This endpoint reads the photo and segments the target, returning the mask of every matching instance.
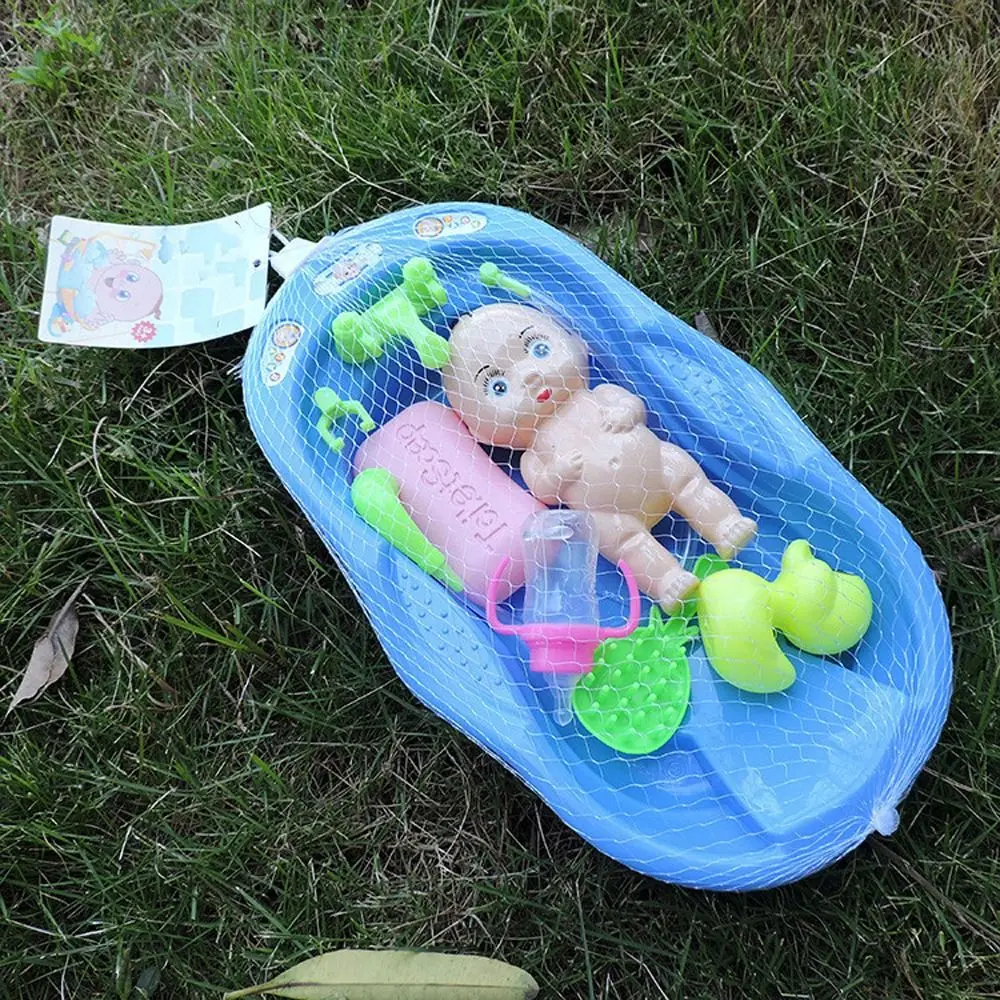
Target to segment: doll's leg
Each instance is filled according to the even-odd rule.
[[[664,442],[661,446],[661,456],[665,478],[673,498],[672,509],[681,514],[698,533],[712,544],[722,558],[731,559],[752,539],[757,529],[756,521],[742,515],[731,499],[709,481],[701,468],[689,454],[677,446]]]
[[[625,561],[633,573],[639,588],[669,612],[676,610],[678,603],[698,585],[698,578],[683,569],[674,556],[655,539],[638,518],[604,511],[592,512],[599,531],[599,546],[601,554],[613,562]]]

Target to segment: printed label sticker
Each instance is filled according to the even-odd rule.
[[[356,278],[368,268],[379,260],[383,253],[383,248],[378,242],[369,242],[356,247],[340,257],[313,278],[313,287],[317,294],[324,295],[332,294]]]
[[[288,320],[277,323],[271,332],[262,354],[260,364],[262,381],[266,387],[273,387],[281,383],[288,371],[296,349],[305,331],[302,325],[296,322]]]
[[[458,212],[439,215],[429,215],[420,217],[415,223],[413,229],[415,235],[420,238],[428,240],[455,235],[469,235],[480,231],[486,227],[487,223],[486,217],[478,213],[466,212]]]

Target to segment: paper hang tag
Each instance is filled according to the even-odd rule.
[[[192,224],[168,226],[134,226],[56,216],[50,228],[44,292],[39,321],[39,339],[50,343],[123,348],[151,348],[175,346],[210,340],[256,326],[266,302],[271,205],[263,204],[228,217]]]

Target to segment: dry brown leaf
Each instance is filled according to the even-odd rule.
[[[73,593],[51,620],[45,632],[36,644],[22,680],[7,709],[7,715],[20,704],[35,697],[63,676],[73,655],[79,627],[78,617],[76,611],[76,601],[87,581],[85,580],[77,586]]]

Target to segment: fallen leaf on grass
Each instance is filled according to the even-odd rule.
[[[223,1000],[232,1000],[269,993],[294,1000],[532,1000],[539,990],[536,981],[523,970],[496,960],[472,956],[438,954],[429,952],[342,950],[321,955],[298,964],[270,982],[226,994]]]
[[[77,588],[51,620],[45,632],[36,644],[22,680],[7,709],[7,715],[20,704],[35,697],[64,675],[74,651],[79,625],[76,609],[76,601],[87,581],[85,580]]]

